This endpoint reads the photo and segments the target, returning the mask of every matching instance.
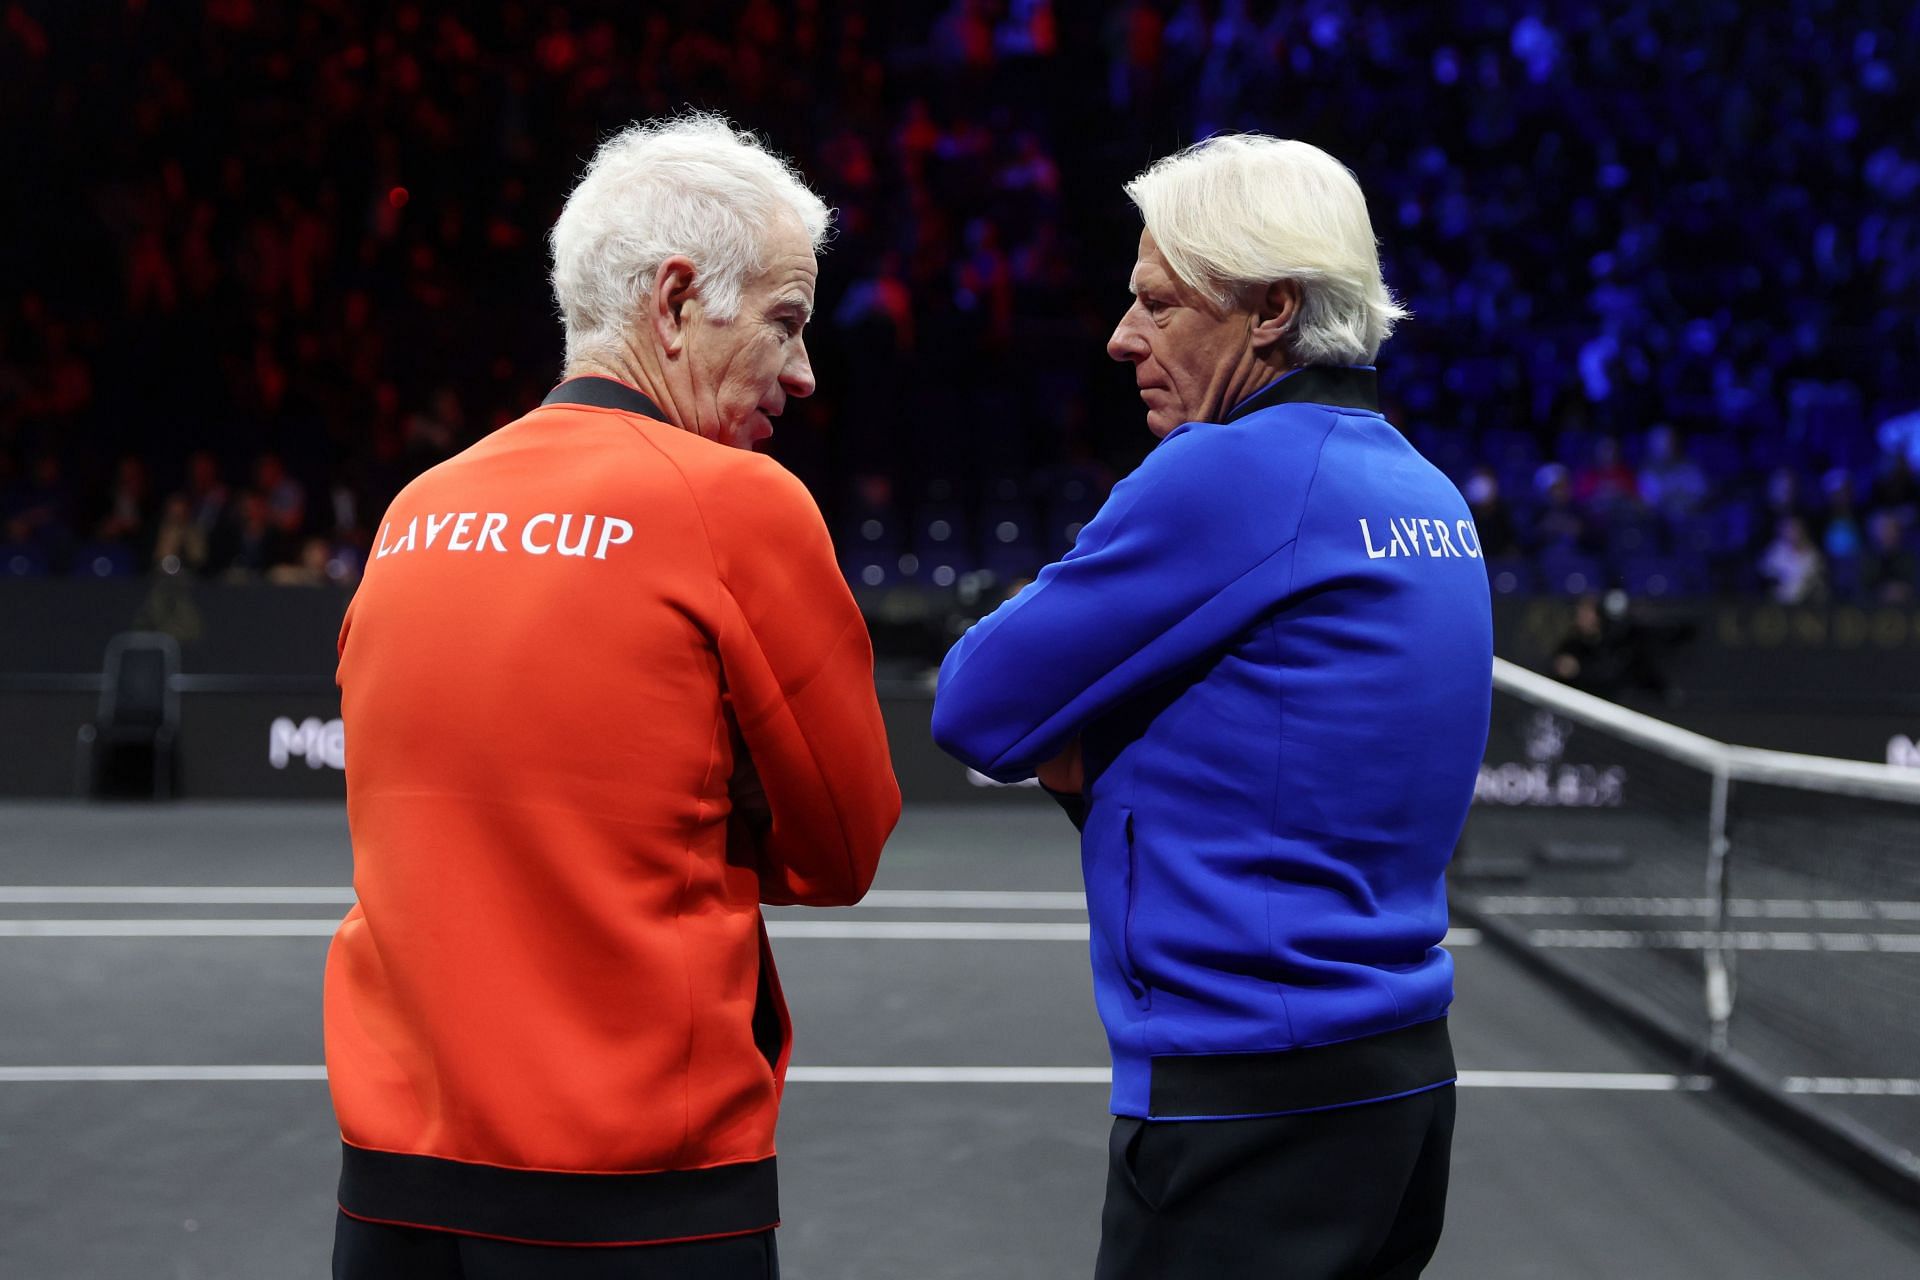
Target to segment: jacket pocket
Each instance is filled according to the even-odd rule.
[[[792,1035],[791,1021],[779,980],[764,917],[759,922],[759,958],[755,1005],[751,1025],[754,1044],[766,1061],[773,1076],[777,1090],[782,1087],[791,1051]]]
[[[1123,813],[1125,887],[1124,910],[1120,941],[1120,968],[1132,995],[1143,1007],[1150,1003],[1150,992],[1137,965],[1134,937],[1139,878],[1139,867],[1134,812],[1126,809]]]

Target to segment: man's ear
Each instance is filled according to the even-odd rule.
[[[648,316],[662,351],[676,357],[684,347],[687,335],[699,307],[693,288],[695,267],[687,257],[675,255],[665,259],[657,270],[648,302]]]
[[[1269,285],[1260,301],[1253,329],[1253,345],[1256,350],[1265,351],[1285,341],[1297,321],[1301,298],[1300,286],[1296,280],[1280,280]]]

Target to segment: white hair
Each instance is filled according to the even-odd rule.
[[[1293,280],[1300,287],[1300,308],[1286,342],[1292,363],[1370,364],[1406,309],[1397,303],[1382,279],[1377,246],[1363,194],[1353,174],[1326,152],[1300,141],[1245,134],[1212,137],[1154,163],[1124,187],[1175,274],[1222,308],[1243,288]]]
[[[591,160],[551,231],[552,286],[565,328],[567,366],[619,346],[645,307],[660,265],[671,256],[685,256],[695,264],[694,288],[713,317],[726,321],[738,313],[744,283],[764,266],[765,234],[784,211],[797,218],[817,254],[825,242],[833,213],[788,162],[767,150],[754,133],[736,130],[723,116],[690,111],[679,116],[633,124],[605,142]]]

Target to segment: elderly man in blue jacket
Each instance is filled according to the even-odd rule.
[[[1037,775],[1080,820],[1097,1002],[1112,1047],[1114,1123],[1098,1278],[1415,1277],[1439,1241],[1448,1175],[1456,1077],[1445,1018],[1453,994],[1443,873],[1468,811],[1489,722],[1492,654],[1489,589],[1477,535],[1462,496],[1379,413],[1373,359],[1402,312],[1383,282],[1366,202],[1352,174],[1326,153],[1298,141],[1236,135],[1211,139],[1155,164],[1126,186],[1145,223],[1130,281],[1133,298],[1107,349],[1133,368],[1157,447],[1115,490],[1066,557],[965,635],[943,661],[933,731],[944,749],[1002,782]]]

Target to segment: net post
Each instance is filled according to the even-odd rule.
[[[1703,951],[1705,1001],[1711,1050],[1718,1055],[1727,1051],[1734,994],[1732,959],[1726,936],[1729,887],[1728,858],[1730,847],[1728,820],[1731,771],[1724,761],[1713,768],[1710,804],[1705,894],[1709,914],[1706,946]]]

